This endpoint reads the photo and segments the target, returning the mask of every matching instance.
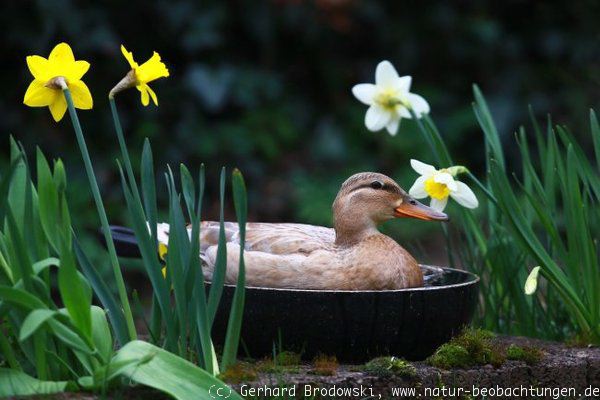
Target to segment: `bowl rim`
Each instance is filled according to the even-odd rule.
[[[469,271],[453,268],[422,264],[419,265],[441,268],[445,271],[450,271],[462,273],[469,276],[469,280],[465,282],[445,285],[397,289],[385,290],[348,290],[326,289],[322,290],[318,289],[279,288],[262,287],[254,286],[246,286],[245,290],[265,291],[288,292],[324,293],[338,293],[342,294],[353,293],[408,293],[426,291],[434,291],[451,289],[474,285],[480,282],[480,277],[476,274]],[[237,285],[229,284],[225,284],[224,287],[235,289]],[[210,282],[206,282],[206,284],[210,284]]]

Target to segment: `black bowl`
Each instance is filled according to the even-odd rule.
[[[246,299],[241,336],[244,344],[240,348],[240,354],[257,358],[273,354],[273,348],[298,352],[307,360],[318,354],[335,355],[340,362],[363,362],[380,355],[393,355],[412,360],[420,360],[427,357],[470,322],[477,304],[479,277],[469,272],[448,268],[442,268],[442,275],[431,281],[429,286],[399,290],[367,291],[306,290],[251,287],[246,288]],[[229,311],[236,286],[226,285],[213,328],[213,337],[216,343],[222,344],[225,337]]]

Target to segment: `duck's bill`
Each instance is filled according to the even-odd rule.
[[[411,200],[402,202],[404,203],[395,209],[395,216],[398,218],[406,217],[413,218],[430,221],[448,221],[449,217],[445,213],[438,211],[415,200],[411,198]]]

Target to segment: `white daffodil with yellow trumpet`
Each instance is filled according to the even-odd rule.
[[[465,183],[454,179],[459,174],[469,171],[463,166],[454,166],[438,170],[433,166],[411,158],[411,165],[414,170],[421,175],[415,182],[409,190],[409,194],[417,199],[429,197],[431,198],[430,206],[439,211],[443,211],[448,203],[448,199],[451,198],[464,207],[472,209],[478,207],[478,201],[472,190]]]

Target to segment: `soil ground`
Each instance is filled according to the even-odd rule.
[[[313,398],[360,399],[373,395],[376,399],[402,398],[392,392],[397,388],[413,388],[417,390],[415,396],[422,399],[469,398],[483,398],[472,391],[474,386],[480,389],[489,388],[528,388],[545,391],[544,395],[535,398],[586,398],[586,391],[596,390],[595,396],[588,398],[600,398],[600,348],[584,348],[568,347],[563,344],[519,337],[500,337],[493,339],[504,345],[514,344],[519,346],[540,348],[544,355],[538,363],[529,365],[521,361],[507,361],[501,366],[497,368],[487,365],[464,369],[445,370],[432,367],[424,362],[415,362],[416,373],[415,377],[389,376],[379,376],[357,370],[357,366],[341,365],[332,376],[315,375],[312,365],[302,365],[292,373],[260,373],[255,381],[232,385],[236,390],[254,388],[276,388],[285,385],[296,388],[296,398],[303,398],[307,388],[321,388],[325,390],[333,388],[355,388],[355,392],[348,396],[343,394],[332,396],[324,392],[325,396]],[[107,396],[112,399],[132,400],[137,399],[166,399],[165,395],[143,388],[128,388]],[[93,394],[73,393],[65,393],[52,398],[70,400],[96,400],[102,397]],[[489,392],[487,398],[534,398],[533,395],[522,392],[517,396],[491,396]],[[248,398],[278,398],[262,391],[262,395]],[[560,389],[572,391],[559,393]],[[457,388],[464,388],[459,394]]]

